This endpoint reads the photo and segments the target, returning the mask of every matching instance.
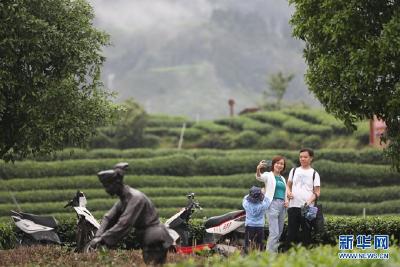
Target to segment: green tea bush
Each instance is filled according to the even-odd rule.
[[[207,148],[222,149],[226,149],[233,148],[234,144],[234,139],[232,135],[225,134],[223,135],[213,134],[209,134],[204,136],[194,145],[198,148]]]
[[[159,137],[155,135],[147,134],[149,135],[144,135],[142,139],[142,146],[148,148],[156,148],[160,146],[161,141],[160,137]]]
[[[184,132],[184,140],[191,141],[197,140],[202,137],[202,136],[204,133],[205,132],[201,130],[196,128],[186,128]],[[168,134],[169,135],[180,137],[180,136],[182,129],[183,128],[170,128]]]
[[[182,127],[183,123],[186,123],[186,126],[189,127],[194,123],[187,118],[182,116],[172,116],[161,114],[152,114],[148,116],[147,126],[150,127]]]
[[[363,203],[345,202],[322,202],[324,210],[327,214],[348,215],[362,215],[364,207],[366,210],[366,214],[370,215],[389,214],[396,214],[400,213],[400,200],[396,199],[397,200],[390,200],[382,202],[375,203],[367,202]]]
[[[328,126],[316,124],[312,124],[298,119],[292,118],[292,119],[284,121],[282,125],[283,128],[289,132],[299,133],[314,134],[323,137],[330,137],[332,134],[332,128]]]
[[[285,149],[289,148],[293,146],[293,144],[291,141],[288,133],[284,131],[272,131],[271,133],[266,136],[260,138],[259,142],[258,143],[258,147],[261,149]]]
[[[370,202],[375,203],[400,199],[400,186],[384,186],[369,188],[331,188],[324,185],[320,201],[349,203]],[[196,187],[190,185],[189,187],[140,187],[139,189],[151,198],[156,197],[184,197],[189,193],[194,192],[197,197],[207,196],[212,197],[216,196],[234,198],[240,198],[248,193],[248,187]],[[5,204],[13,203],[13,197],[19,203],[31,203],[64,201],[65,203],[75,195],[76,189],[45,189],[18,191],[12,192],[13,196],[11,196],[11,192],[5,191],[0,191],[0,203]],[[97,188],[78,188],[85,193],[88,200],[99,198],[110,198],[102,187]],[[249,184],[253,182],[257,185],[262,186],[262,184],[255,181],[251,181],[251,175],[249,175]],[[161,180],[163,177],[151,178]],[[132,186],[137,186],[133,184]]]
[[[233,129],[238,131],[249,130],[254,131],[260,134],[266,134],[270,132],[273,128],[273,126],[267,123],[263,123],[259,121],[251,119],[251,118],[243,116],[236,116],[236,117],[221,119],[215,121],[215,123],[227,126]]]
[[[239,131],[243,130],[243,125],[247,122],[245,121],[252,120],[248,118],[243,116],[236,116],[234,117],[218,119],[214,121],[217,124],[227,126],[235,130]]]
[[[348,134],[348,131],[345,126],[344,123],[337,119],[333,116],[327,113],[322,110],[308,109],[290,109],[288,110],[284,110],[284,113],[291,115],[299,119],[309,122],[313,124],[320,124],[328,126],[332,128],[334,133],[339,135]]]
[[[262,112],[252,113],[245,116],[247,116],[252,119],[257,120],[263,122],[269,123],[275,126],[282,126],[284,122],[288,120],[293,119],[293,117],[291,116],[278,111],[271,111],[269,112]]]
[[[384,155],[383,150],[379,149],[370,148],[368,149],[359,150],[359,163],[376,164],[388,164],[389,166],[390,162],[389,159]]]
[[[305,147],[309,147],[315,149],[320,148],[322,143],[322,140],[320,136],[316,135],[308,135],[310,136],[306,136],[301,142],[302,146]]]
[[[254,131],[261,135],[267,134],[273,131],[274,127],[271,125],[267,123],[261,123],[257,121],[253,120],[249,120],[243,125],[243,129],[245,130],[249,130]]]
[[[328,214],[345,215],[362,215],[364,207],[367,215],[396,214],[400,213],[400,200],[396,199],[374,203],[366,202],[362,203],[348,202],[338,202],[320,201],[324,209],[324,213]],[[212,209],[225,209],[229,210],[242,209],[242,199],[246,192],[241,196],[236,197],[214,196],[199,196],[197,199],[205,210]],[[36,214],[49,214],[66,212],[67,210],[63,208],[67,201],[53,201],[51,202],[23,203],[19,203],[19,206],[23,211]],[[178,210],[186,205],[187,200],[185,195],[180,196],[170,196],[164,197],[156,196],[150,198],[158,210],[169,209],[167,210],[174,209]],[[117,199],[107,198],[89,199],[87,206],[90,211],[100,211],[110,209]],[[0,204],[0,216],[9,216],[11,210],[18,208],[13,204]]]
[[[377,186],[382,185],[397,184],[400,178],[400,173],[394,171],[390,166],[386,165],[359,164],[351,163],[343,163],[324,160],[318,160],[313,164],[314,168],[318,171],[321,176],[321,181],[335,184],[339,184],[343,183],[350,187],[354,185]]]
[[[260,160],[259,157],[249,156],[236,157],[236,156],[217,157],[209,156],[205,156],[197,159],[196,164],[198,174],[205,175],[228,175],[238,173],[247,173],[254,172],[257,165]]]
[[[258,142],[260,138],[260,136],[256,133],[255,132],[246,130],[246,131],[241,132],[235,139],[234,142],[234,146],[237,148],[250,148],[255,146]]]
[[[237,197],[239,198],[247,194],[249,188],[229,188],[227,191],[226,187],[209,187],[211,188],[197,187],[141,187],[140,190],[150,197],[170,197],[174,196],[176,197],[181,196],[186,197],[187,194],[193,192],[198,196],[210,196],[233,197]],[[11,192],[5,191],[0,191],[0,203],[12,203],[14,196],[18,203],[33,203],[42,202],[63,201],[67,202],[67,200],[71,199],[75,196],[77,189],[40,189],[38,190],[29,190],[16,192],[12,192],[13,197],[11,196]],[[107,198],[109,197],[103,188],[88,188],[83,191],[88,201],[97,198]],[[326,195],[326,190],[324,190],[324,191]]]
[[[359,142],[360,144],[364,145],[368,145],[369,143],[370,126],[368,121],[364,121],[366,122],[360,122],[356,124],[357,128],[357,129],[353,134]]]
[[[12,227],[14,226],[10,223],[0,223],[0,250],[10,249],[14,247],[16,243],[16,237],[14,231],[16,230]]]
[[[339,235],[357,235],[361,234],[366,235],[386,234],[400,241],[400,219],[398,216],[372,217],[363,218],[359,217],[346,217],[326,216],[325,233],[320,236],[313,236],[314,243],[334,245],[337,245]],[[74,216],[68,217],[56,217],[59,221],[59,225],[56,230],[62,242],[66,244],[74,244],[75,240],[75,232],[76,222]],[[9,222],[0,223],[0,249],[8,249],[15,246],[15,227]],[[303,260],[307,259],[307,263],[300,266],[309,266],[311,255],[318,255],[318,263],[324,262],[329,253],[325,255],[317,254],[312,250],[301,248],[301,257],[296,257],[292,254],[288,255],[284,254],[274,254],[277,255],[286,255],[282,261],[286,267],[288,263],[288,259],[295,258]],[[197,237],[198,243],[200,243],[204,234],[203,219],[195,219],[190,221],[190,229],[193,235]],[[400,262],[399,254],[391,253],[390,258],[396,258]],[[330,252],[336,260],[337,259],[337,247],[330,250],[335,250],[336,252]],[[124,241],[131,244],[135,240],[128,240],[135,236],[131,235]],[[392,249],[398,245],[390,241],[390,248]],[[271,254],[266,260],[276,262]],[[224,260],[223,263],[230,263],[225,266],[234,266],[231,262]],[[347,261],[341,261],[336,265],[341,266]],[[306,253],[310,253],[310,257],[305,257]],[[332,266],[331,261],[325,266]],[[266,227],[266,237],[269,235]],[[241,264],[237,266],[251,266]],[[123,247],[129,247],[129,245],[123,245]],[[268,255],[264,251],[262,255]],[[266,265],[264,261],[261,265]],[[350,262],[354,264],[355,260]],[[247,257],[245,259],[252,260]],[[288,253],[295,253],[293,251]]]
[[[296,150],[288,150],[289,145],[276,149],[271,149],[269,145],[262,149],[258,146],[257,149],[247,150],[239,149],[231,150],[209,149],[205,148],[199,149],[189,149],[179,150],[175,148],[166,148],[156,149],[144,148],[126,149],[122,150],[118,149],[95,149],[91,150],[75,149],[68,149],[56,153],[47,157],[40,157],[35,159],[38,161],[57,161],[77,159],[128,159],[149,158],[169,156],[177,154],[180,155],[185,155],[196,158],[203,155],[211,156],[242,155],[261,155],[265,154],[270,155],[277,154],[281,154],[289,157],[292,161],[298,159],[298,150],[300,147],[296,146]],[[323,159],[341,162],[365,163],[372,164],[390,164],[388,160],[384,155],[382,150],[373,148],[357,149],[341,149],[331,148],[315,149],[315,160]],[[266,136],[262,136],[261,139],[271,136],[277,136],[277,140],[294,140],[296,143],[301,141],[308,136],[302,133],[292,134],[288,134],[287,132],[278,130]],[[191,130],[198,131],[198,129],[187,128],[185,132],[185,139]],[[229,139],[233,139],[233,135],[229,135]],[[173,127],[171,130],[174,131]]]
[[[357,187],[349,188],[350,187],[344,188],[343,187],[337,188],[328,188],[324,187],[323,192],[321,195],[321,201],[340,202],[354,203],[359,202],[367,202],[372,203],[383,202],[383,201],[400,199],[400,186],[382,186],[369,188],[361,188]]]
[[[244,256],[239,253],[232,254],[228,257],[221,259],[221,256],[216,255],[200,260],[192,258],[173,264],[168,265],[172,267],[189,267],[202,266],[225,267],[237,267],[241,266],[246,267],[258,266],[269,267],[293,267],[316,266],[329,266],[352,267],[356,266],[363,267],[373,267],[377,266],[384,267],[398,266],[400,263],[400,248],[392,246],[394,247],[387,251],[391,257],[387,260],[379,259],[369,259],[371,260],[359,259],[346,260],[338,258],[338,253],[342,252],[336,247],[327,245],[323,246],[319,246],[314,248],[296,247],[285,253],[274,253],[263,251],[251,251],[248,255]],[[355,248],[353,252],[363,253],[366,251]]]
[[[174,187],[193,188],[223,187],[228,188],[246,188],[251,186],[256,181],[255,178],[254,173],[247,173],[239,174],[223,176],[192,176],[188,177],[180,176],[158,176],[142,175],[138,176],[129,174],[125,175],[124,180],[125,182],[135,188],[152,187],[169,187],[173,185]],[[15,179],[3,181],[2,185],[3,185],[5,189],[13,191],[34,190],[52,190],[79,189],[84,191],[87,189],[103,188],[97,177],[93,175],[93,176],[54,177],[31,179]]]
[[[177,175],[192,175],[194,170],[194,158],[183,155],[173,155],[171,156],[150,158],[146,159],[106,159],[84,160],[72,160],[48,162],[39,162],[27,161],[12,163],[0,162],[0,176],[6,179],[9,179],[17,177],[23,178],[27,177],[32,178],[50,176],[66,176],[95,174],[102,170],[110,169],[117,163],[123,161],[128,162],[130,166],[128,173],[143,174],[154,174]]]
[[[144,130],[144,134],[147,135],[151,135],[160,136],[166,136],[169,132],[169,128],[164,126],[165,127],[146,127]]]
[[[204,131],[211,134],[221,134],[225,133],[230,132],[230,128],[226,126],[216,124],[216,123],[209,121],[204,121],[202,122],[196,123],[193,127]]]

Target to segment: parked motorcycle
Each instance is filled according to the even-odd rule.
[[[61,244],[60,239],[55,230],[58,224],[56,220],[53,216],[41,216],[22,212],[18,212],[11,210],[11,216],[15,224],[18,229],[17,238],[18,245],[50,244]]]
[[[77,243],[75,251],[78,252],[83,252],[86,244],[87,244],[92,240],[100,226],[99,222],[95,218],[86,207],[87,201],[84,193],[78,190],[76,194],[73,199],[68,202],[63,208],[69,207],[73,207],[77,215],[76,243]]]
[[[166,221],[165,224],[175,242],[175,250],[179,253],[190,254],[196,251],[207,249],[211,249],[224,255],[232,253],[244,245],[244,235],[245,211],[243,210],[234,211],[218,216],[211,217],[204,222],[205,231],[203,241],[199,244],[192,244],[189,228],[189,220],[196,209],[201,209],[200,205],[195,199],[195,193],[191,193],[187,195],[188,201],[186,207],[181,210]]]

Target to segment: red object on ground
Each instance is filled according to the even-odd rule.
[[[207,249],[211,249],[216,245],[213,243],[204,243],[206,244],[202,244],[194,246],[178,247],[177,246],[176,251],[177,253],[186,254],[191,254],[196,252],[197,251],[205,250]]]

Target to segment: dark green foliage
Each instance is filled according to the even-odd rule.
[[[188,119],[188,118],[180,116],[170,116],[162,114],[151,114],[149,116],[147,125],[150,127],[182,127],[183,123],[186,123],[186,126],[189,127],[194,123]]]
[[[10,222],[6,223],[0,223],[0,250],[9,249],[15,247],[16,243],[16,239],[15,230]]]
[[[337,244],[339,235],[354,235],[363,234],[367,235],[386,234],[398,240],[400,239],[400,218],[393,216],[377,217],[365,218],[328,216],[326,220],[325,231],[323,235],[318,237],[313,234],[313,242],[315,243],[335,245]],[[74,234],[76,226],[74,220],[69,218],[60,220],[57,228],[57,232],[62,242],[67,245],[73,246],[75,242],[75,238]],[[0,223],[0,230],[2,234],[0,236],[0,244],[2,245],[1,249],[8,249],[15,246],[15,228],[9,223]],[[197,243],[201,243],[205,233],[202,219],[193,219],[190,223],[190,229],[192,236],[196,237]],[[135,243],[137,241],[130,239],[135,237],[133,233],[125,240],[125,244],[120,244],[124,247],[129,247],[129,244]],[[266,237],[269,235],[266,227]],[[392,242],[389,246],[393,246]]]
[[[69,176],[81,174],[84,175],[93,175],[102,170],[111,169],[116,163],[124,161],[129,163],[130,172],[137,174],[159,174],[161,173],[167,175],[192,175],[194,168],[194,162],[193,158],[183,155],[173,155],[171,156],[150,158],[148,159],[106,159],[84,160],[70,160],[50,162],[35,162],[31,161],[17,162],[13,164],[9,163],[0,163],[0,174],[4,179],[8,179],[17,177],[21,178],[28,177],[63,176]]]
[[[286,132],[282,131],[272,131],[271,133],[266,136],[260,138],[258,145],[259,149],[285,149],[290,148],[293,146],[288,134]]]
[[[121,110],[118,111],[116,120],[114,121],[113,125],[97,129],[97,134],[90,143],[90,147],[95,148],[116,148],[123,149],[143,146],[143,132],[146,125],[147,115],[141,106],[132,99],[128,99],[123,102],[121,106]]]
[[[96,127],[106,125],[111,119],[117,107],[108,100],[110,94],[103,88],[100,78],[100,69],[103,62],[102,49],[108,42],[108,36],[93,27],[94,12],[86,1],[42,0],[12,0],[0,2],[0,41],[0,129],[0,158],[7,160],[26,157],[30,154],[46,154],[63,148],[68,145],[80,146],[85,145],[94,132]]]
[[[344,121],[345,125],[354,130],[356,121],[370,119],[375,115],[386,122],[387,130],[383,140],[388,141],[388,147],[386,151],[395,166],[400,170],[400,123],[399,119],[400,109],[400,88],[399,84],[400,70],[400,59],[399,54],[400,40],[399,36],[400,28],[400,3],[396,1],[323,0],[317,1],[291,0],[290,3],[294,5],[295,11],[291,20],[293,27],[293,34],[305,42],[304,56],[308,65],[306,80],[309,88],[330,113]]]
[[[221,125],[219,125],[213,122],[209,121],[204,121],[202,122],[196,123],[193,127],[204,131],[211,134],[219,134],[226,133],[230,131],[229,127]]]
[[[370,129],[369,123],[365,122],[363,123],[358,123],[357,125],[357,129],[358,130],[354,131],[354,135],[361,145],[368,145],[369,143],[369,127]]]
[[[98,171],[111,168],[117,162],[126,161],[131,164],[127,174],[183,175],[202,174],[206,175],[244,173],[255,171],[255,167],[261,159],[269,159],[279,154],[294,162],[298,161],[298,152],[285,150],[260,150],[256,149],[250,150],[225,151],[211,150],[186,150],[180,151],[175,149],[153,150],[146,149],[130,150],[95,150],[87,153],[95,159],[77,160],[68,160],[49,162],[41,162],[27,161],[12,163],[0,163],[0,174],[4,179],[19,178],[31,178],[49,176],[95,175]],[[375,177],[376,173],[375,169],[382,173],[376,179],[376,184],[381,179],[393,184],[399,175],[390,171],[390,167],[381,165],[387,163],[380,150],[371,149],[358,151],[352,150],[334,150],[323,149],[315,151],[316,168],[330,180],[335,181],[339,178],[345,180],[355,177],[362,184],[372,183],[369,178],[364,183],[362,178],[357,178],[360,170],[364,177]],[[276,133],[262,138],[261,142],[267,139],[268,143],[259,143],[257,147],[261,148],[265,145],[272,147],[277,147],[290,138],[278,135],[273,139]],[[121,158],[117,156],[128,156],[132,158]],[[354,163],[369,163],[364,165]],[[340,170],[341,166],[347,170]]]
[[[289,132],[297,133],[314,134],[318,135],[322,137],[329,137],[332,133],[332,128],[328,126],[316,124],[306,123],[308,122],[297,119],[293,118],[283,122],[282,127],[288,131]]]
[[[258,142],[260,138],[260,136],[256,133],[252,131],[247,130],[242,132],[235,138],[234,143],[236,148],[250,148],[255,146]]]
[[[282,124],[286,121],[290,119],[293,119],[293,117],[291,116],[278,111],[272,111],[270,112],[262,112],[252,113],[248,115],[247,116],[255,120],[261,121],[262,122],[266,122],[271,124],[275,126],[282,126]]]
[[[262,184],[251,179],[253,174],[245,174],[237,177],[248,177],[245,184],[239,183],[237,187],[229,187],[228,191],[226,187],[217,186],[221,183],[220,175],[203,179],[208,183],[210,183],[210,187],[202,187],[194,186],[197,182],[198,178],[194,177],[184,177],[180,180],[185,180],[185,186],[178,182],[169,185],[164,182],[164,177],[149,176],[143,177],[133,177],[126,180],[131,185],[137,187],[148,196],[151,198],[156,197],[163,197],[184,196],[191,192],[195,192],[198,197],[207,196],[215,196],[235,198],[239,199],[247,193],[248,187],[251,183]],[[395,185],[391,186],[382,186],[370,188],[341,188],[331,187],[325,184],[320,200],[324,202],[339,202],[346,203],[374,202],[374,203],[400,199],[400,187]],[[12,193],[15,199],[20,203],[59,202],[66,201],[72,198],[76,194],[76,189],[67,187],[64,183],[65,179],[56,178],[52,178],[60,184],[60,189],[51,189],[51,183],[43,184],[41,189],[33,190],[26,190],[22,187],[18,192],[14,191]],[[86,188],[83,182],[79,184],[79,189],[83,190],[88,200],[100,198],[109,198],[102,186]],[[13,199],[10,192],[6,191],[0,191],[0,203],[5,204],[12,203]],[[151,179],[160,184],[160,187],[142,187],[144,179]],[[237,181],[236,176],[231,176],[232,183]],[[99,183],[94,176],[92,179],[94,183]],[[228,178],[222,182],[229,182]],[[171,180],[165,178],[167,183]],[[211,178],[216,180],[214,183]],[[23,181],[20,181],[21,186]],[[70,178],[75,179],[75,177]]]
[[[234,140],[240,138],[243,131],[252,131],[263,137],[269,134],[278,132],[284,135],[282,138],[286,139],[278,144],[275,139],[271,142],[272,146],[265,140],[261,142],[262,148],[266,148],[275,147],[285,149],[298,149],[303,146],[303,136],[313,135],[318,136],[324,141],[322,145],[326,147],[346,147],[357,148],[365,146],[365,135],[368,139],[369,130],[363,127],[352,136],[345,126],[337,119],[321,110],[310,109],[306,107],[292,107],[281,110],[266,111],[224,118],[213,121],[203,121],[195,124],[191,123],[186,126],[184,140],[190,142],[184,142],[184,148],[208,148],[235,149],[244,147],[241,142],[235,143]],[[182,129],[182,125],[175,126],[173,123],[169,127],[167,122],[164,126],[160,121],[145,128],[146,135],[155,135],[160,137],[159,147],[176,147]],[[315,147],[320,147],[313,136],[313,142],[309,142]],[[164,120],[168,121],[167,115]],[[142,143],[142,147],[146,144]]]
[[[273,128],[270,124],[251,119],[249,117],[243,116],[236,116],[236,117],[221,119],[216,120],[215,123],[223,125],[228,126],[234,130],[240,131],[247,130],[251,130],[256,132],[260,134],[266,134],[270,132]]]
[[[400,178],[400,173],[396,172],[388,166],[386,165],[358,164],[350,163],[342,163],[324,160],[320,160],[313,164],[314,168],[319,172],[322,178],[325,182],[339,184],[343,183],[350,187],[355,185],[376,186],[382,185],[397,184]]]
[[[350,215],[362,215],[365,207],[367,215],[398,214],[400,211],[400,200],[396,199],[374,203],[366,202],[342,202],[338,199],[335,199],[334,202],[321,200],[320,203],[323,204],[325,214]],[[198,196],[197,199],[200,203],[208,215],[219,215],[209,213],[214,209],[220,209],[229,210],[242,209],[242,197],[247,194],[247,190],[243,189],[242,195],[234,197],[220,196]],[[167,216],[171,216],[181,207],[186,205],[187,199],[184,194],[180,196],[154,196],[150,199],[161,213]],[[71,213],[71,210],[67,210],[62,207],[68,202],[66,201],[39,202],[35,203],[20,203],[19,205],[22,210],[30,213],[39,214],[53,214],[66,212]],[[109,210],[117,200],[109,197],[104,198],[94,199],[88,200],[87,208],[93,212]],[[0,217],[10,216],[10,210],[16,209],[15,204],[0,204]],[[247,182],[249,187],[258,183],[252,179]],[[193,191],[188,188],[188,192]],[[258,185],[263,186],[260,182]]]
[[[321,147],[322,141],[321,137],[317,135],[310,135],[305,137],[304,137],[301,142],[302,147],[309,147],[313,149],[317,149]]]
[[[196,141],[195,147],[200,148],[209,148],[222,149],[226,149],[233,148],[234,144],[233,136],[229,135],[225,135],[209,134],[208,135],[204,135],[197,143]]]
[[[338,120],[333,116],[324,112],[323,110],[311,109],[287,109],[289,110],[284,110],[284,112],[297,118],[309,122],[313,124],[321,124],[332,127],[333,131],[334,134],[338,134],[339,135],[344,134],[348,134],[349,132],[341,121]]]
[[[160,137],[159,137],[155,135],[145,135],[144,137],[143,135],[141,146],[144,147],[151,148],[155,148],[159,147],[159,145],[161,141]]]
[[[145,130],[145,134],[148,135],[148,134],[152,135],[161,136],[159,137],[168,135],[169,131],[169,128],[167,127],[146,127]]]

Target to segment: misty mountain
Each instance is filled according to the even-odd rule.
[[[228,98],[234,98],[236,103],[235,110],[237,112],[246,107],[255,107],[267,86],[267,76],[281,71],[286,74],[294,73],[295,77],[289,86],[283,101],[290,102],[301,101],[314,105],[319,104],[307,91],[303,78],[306,66],[302,57],[303,44],[298,40],[292,39],[289,21],[292,9],[285,0],[254,0],[250,1],[232,0],[215,1],[211,0],[117,0],[113,1],[101,0],[92,0],[92,4],[96,13],[95,25],[110,34],[112,45],[104,50],[107,60],[103,69],[103,78],[107,87],[118,92],[118,101],[132,97],[141,103],[148,112],[185,115],[194,118],[198,117],[202,119],[228,115]]]

